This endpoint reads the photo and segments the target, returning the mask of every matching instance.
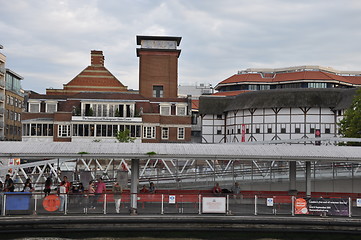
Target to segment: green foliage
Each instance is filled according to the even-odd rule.
[[[90,109],[84,114],[87,116],[93,116],[93,109],[92,108],[88,108]]]
[[[153,151],[145,153],[150,156],[152,155],[156,155],[156,152]]]
[[[87,152],[78,152],[78,154],[90,154]]]
[[[354,97],[352,104],[349,109],[346,110],[343,118],[338,124],[340,128],[340,133],[343,137],[352,138],[361,138],[361,88],[356,91],[356,95]],[[347,145],[360,145],[360,143],[356,144],[357,143],[350,143]]]
[[[123,142],[127,143],[131,142],[132,143],[134,142],[136,138],[134,137],[130,137],[130,130],[126,128],[124,131],[118,131],[116,137],[116,138],[119,142]]]
[[[115,116],[116,117],[120,117],[120,113],[118,107],[115,111],[114,117]]]

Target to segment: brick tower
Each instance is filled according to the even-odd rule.
[[[137,55],[139,58],[139,91],[142,96],[148,98],[156,97],[157,98],[176,98],[178,94],[178,60],[181,50],[177,49],[181,41],[181,37],[157,36],[136,36],[137,44],[142,47],[137,48]]]

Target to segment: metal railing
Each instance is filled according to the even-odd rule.
[[[146,214],[153,214],[157,215],[168,214],[188,214],[192,215],[214,213],[228,215],[248,216],[255,215],[270,215],[295,216],[299,215],[310,216],[326,216],[361,217],[361,199],[354,196],[347,196],[329,195],[325,197],[318,195],[308,197],[300,195],[295,196],[285,195],[269,196],[260,194],[256,195],[238,194],[225,194],[216,196],[211,193],[207,194],[138,194],[138,205],[137,212],[139,215]],[[117,198],[111,193],[98,195],[90,194],[52,194],[47,196],[43,193],[32,193],[16,192],[14,193],[3,193],[0,195],[1,211],[1,216],[5,216],[14,214],[33,215],[48,215],[111,214],[130,214],[130,193],[122,194],[118,203],[119,209],[117,209]]]

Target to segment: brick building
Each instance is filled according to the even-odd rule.
[[[180,52],[177,48],[182,38],[177,37],[137,36],[137,44],[141,46],[136,50],[139,58],[139,92],[129,91],[104,65],[104,57],[102,51],[91,51],[91,65],[87,67],[61,89],[47,89],[46,94],[40,94],[30,91],[27,106],[27,112],[23,114],[23,141],[33,140],[42,141],[62,141],[66,142],[89,141],[105,141],[114,142],[117,132],[129,129],[131,137],[135,137],[138,142],[189,142],[191,137],[190,99],[177,97],[178,71],[178,59]]]

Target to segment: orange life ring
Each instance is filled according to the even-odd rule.
[[[45,210],[51,212],[58,210],[60,206],[60,200],[59,196],[55,195],[49,195],[45,197],[42,204]]]

